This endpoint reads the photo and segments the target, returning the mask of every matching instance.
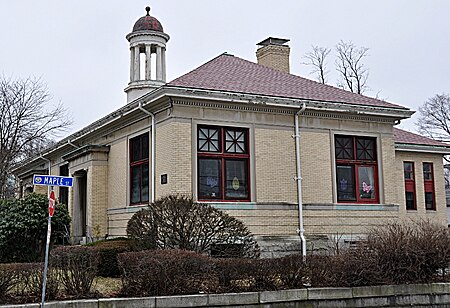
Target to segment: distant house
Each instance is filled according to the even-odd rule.
[[[22,195],[31,191],[46,192],[42,187],[32,185],[32,175],[46,173],[49,167],[52,175],[68,175],[76,177],[73,189],[55,189],[61,203],[67,203],[73,220],[71,230],[74,242],[85,241],[91,237],[107,235],[111,237],[126,235],[126,223],[133,214],[161,196],[177,193],[192,195],[195,201],[209,203],[242,220],[257,237],[265,255],[282,254],[300,250],[301,245],[299,235],[304,235],[308,243],[329,238],[338,233],[349,239],[365,234],[369,226],[379,225],[391,220],[424,218],[446,225],[447,220],[442,157],[450,152],[449,145],[394,128],[396,124],[414,114],[408,108],[315,82],[289,73],[289,41],[270,37],[257,45],[257,64],[229,54],[222,54],[186,74],[166,84],[166,61],[165,52],[169,38],[158,20],[148,14],[137,21],[127,38],[130,43],[130,82],[126,88],[128,102],[121,108],[62,140],[50,149],[16,169]]]

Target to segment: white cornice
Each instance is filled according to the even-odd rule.
[[[172,96],[182,98],[189,98],[193,99],[225,101],[246,104],[256,104],[256,105],[285,108],[300,108],[305,102],[307,110],[311,110],[344,113],[375,116],[391,118],[398,120],[409,118],[415,112],[405,108],[401,108],[373,106],[335,102],[315,101],[303,99],[285,98],[281,97],[258,95],[251,94],[211,90],[189,88],[181,87],[167,86],[165,87]]]
[[[397,151],[412,152],[429,153],[436,154],[441,154],[446,155],[450,154],[450,145],[449,147],[445,147],[426,145],[419,145],[409,144],[395,143],[395,150]]]

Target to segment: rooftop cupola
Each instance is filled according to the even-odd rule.
[[[127,101],[129,102],[165,84],[166,82],[166,45],[169,39],[169,35],[163,32],[163,28],[160,22],[154,17],[149,15],[150,7],[146,7],[146,15],[138,19],[134,25],[133,30],[126,37],[130,44],[130,81],[125,90],[127,94]]]

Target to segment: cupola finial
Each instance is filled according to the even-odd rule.
[[[149,16],[150,8],[148,5],[145,9],[147,13],[146,16]]]

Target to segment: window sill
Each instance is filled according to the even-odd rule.
[[[126,207],[118,208],[107,209],[107,213],[108,215],[112,214],[116,214],[133,213],[140,211],[141,209],[148,208],[150,204],[138,204],[134,205],[130,205]]]
[[[395,204],[381,204],[377,203],[375,204],[371,204],[363,203],[365,204],[347,203],[331,203],[327,204],[304,204],[304,210],[332,210],[355,211],[399,211],[399,206]]]

